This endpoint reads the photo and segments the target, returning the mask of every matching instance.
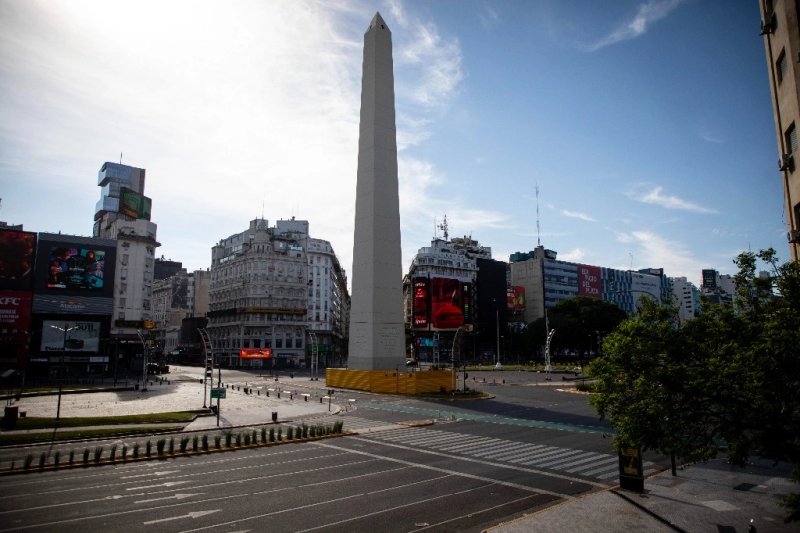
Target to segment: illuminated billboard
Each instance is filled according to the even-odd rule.
[[[239,352],[239,357],[242,359],[268,359],[272,357],[272,352],[271,348],[242,348]]]
[[[101,323],[94,321],[70,320],[43,320],[42,324],[41,347],[41,352],[82,352],[99,353],[101,332]]]
[[[516,312],[524,311],[525,307],[525,291],[524,287],[518,286],[509,286],[507,289],[507,307],[509,311]]]
[[[30,327],[32,303],[32,293],[19,291],[0,291],[0,330],[23,331],[30,331]]]
[[[120,201],[119,212],[136,219],[141,219],[150,220],[152,203],[151,199],[129,188],[123,187],[120,190]]]
[[[36,233],[4,229],[0,229],[0,289],[13,290],[32,290],[33,271],[36,243]]]
[[[413,281],[413,320],[414,328],[419,329],[426,329],[429,323],[428,312],[428,278],[415,278]]]
[[[48,273],[46,287],[50,289],[59,289],[103,292],[106,261],[106,250],[83,246],[64,246],[58,245],[50,248],[47,255]]]
[[[470,284],[454,279],[446,278],[432,278],[430,288],[431,322],[434,329],[455,329],[464,325],[471,313],[471,305]]]
[[[581,296],[596,298],[602,298],[602,292],[601,269],[600,267],[578,264],[578,295]]]

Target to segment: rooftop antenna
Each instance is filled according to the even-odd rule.
[[[629,252],[630,260],[630,270],[633,270],[633,256],[632,252]]]
[[[537,247],[541,246],[540,235],[540,227],[539,204],[539,188],[537,182],[535,186],[536,202],[536,216],[537,238]]]
[[[262,198],[262,207],[261,218],[263,221],[264,217],[264,201]]]
[[[448,229],[448,225],[446,213],[444,216],[443,223],[437,226],[437,227],[443,231],[444,239],[446,241],[448,241],[449,234]]]
[[[120,156],[120,164],[122,164],[123,157],[123,153],[121,151]]]

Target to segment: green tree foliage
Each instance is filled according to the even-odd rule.
[[[587,372],[597,379],[597,394],[591,400],[601,417],[610,419],[617,431],[615,445],[653,449],[687,461],[697,461],[715,456],[723,443],[731,460],[742,464],[751,455],[791,462],[795,467],[795,476],[800,478],[800,263],[779,264],[773,249],[757,253],[742,253],[733,261],[740,270],[736,276],[737,296],[733,304],[713,305],[705,303],[701,315],[679,327],[675,308],[644,300],[640,313],[630,318],[605,339],[602,356],[588,367]],[[787,499],[791,519],[800,520],[797,495]],[[756,269],[759,259],[772,267],[769,278],[757,275]]]
[[[560,302],[548,311],[548,320],[550,329],[556,330],[551,349],[551,353],[555,354],[561,351],[573,352],[580,357],[586,357],[592,353],[596,353],[600,345],[601,339],[615,329],[628,316],[619,307],[612,303],[593,298],[579,296]],[[545,321],[542,317],[530,324],[528,328],[531,342],[538,346],[544,346],[546,340]]]

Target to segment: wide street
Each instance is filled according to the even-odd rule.
[[[429,400],[337,390],[336,400],[343,410],[337,416],[321,412],[305,414],[295,420],[310,423],[343,420],[345,430],[358,431],[358,435],[320,441],[90,468],[0,477],[0,531],[145,531],[189,531],[209,529],[223,531],[478,531],[543,507],[612,486],[617,482],[618,466],[606,425],[600,424],[583,395],[568,391],[557,373],[550,382],[535,373],[480,372],[469,374],[468,385],[494,395],[492,399],[464,401]],[[323,393],[324,381],[314,382],[299,374],[292,379],[280,378],[285,387]],[[664,458],[646,457],[646,475],[668,467]],[[228,371],[226,382],[253,383],[254,375]]]

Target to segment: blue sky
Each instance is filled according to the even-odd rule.
[[[509,253],[532,250],[537,244],[537,184],[541,242],[565,260],[618,268],[663,267],[669,276],[685,276],[698,284],[703,267],[733,274],[732,258],[742,250],[774,247],[788,260],[782,192],[757,1],[697,0],[574,1],[566,0],[487,1],[470,0],[159,2],[0,0],[0,220],[25,226],[26,230],[91,235],[95,202],[100,198],[95,175],[105,160],[147,168],[146,194],[152,198],[161,254],[193,270],[210,266],[210,247],[263,214],[269,221],[293,216],[309,220],[312,236],[329,240],[349,273],[351,262],[363,33],[377,10],[393,32],[404,270],[419,247],[429,245],[437,223],[447,214],[451,237],[469,235],[493,249],[494,258],[508,261]]]

